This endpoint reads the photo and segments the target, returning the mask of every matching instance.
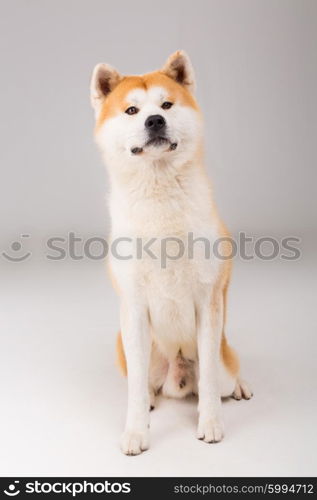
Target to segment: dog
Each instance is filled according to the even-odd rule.
[[[241,379],[238,357],[227,341],[225,334],[226,300],[231,268],[229,233],[217,213],[203,159],[203,132],[202,115],[194,95],[195,89],[194,72],[189,58],[184,51],[177,51],[169,57],[162,69],[139,76],[123,76],[109,64],[97,64],[91,79],[91,101],[96,117],[95,138],[108,169],[111,187],[109,205],[112,224],[111,234],[112,250],[109,260],[110,274],[121,301],[120,316],[121,331],[117,340],[117,355],[121,369],[128,377],[128,408],[125,428],[121,440],[121,450],[128,455],[137,455],[149,448],[149,429],[150,411],[155,405],[155,396],[160,392],[169,397],[181,398],[193,393],[198,395],[198,419],[197,438],[208,443],[220,442],[224,434],[221,398],[232,396],[237,399],[250,399],[252,394],[247,384]],[[205,241],[219,242],[219,252],[223,258],[206,255]],[[190,236],[196,252],[180,252],[180,248],[188,250]],[[150,252],[140,252],[140,242]]]

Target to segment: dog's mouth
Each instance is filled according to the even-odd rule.
[[[174,151],[177,147],[177,142],[172,142],[171,140],[166,137],[162,136],[157,136],[148,140],[143,147],[133,147],[131,148],[131,152],[133,155],[137,155],[143,153],[146,148],[151,146],[158,147],[165,145],[169,146],[167,150],[168,151]]]
[[[162,136],[157,136],[150,139],[146,142],[145,146],[153,146],[158,147],[165,144],[170,144],[170,142],[166,137]]]

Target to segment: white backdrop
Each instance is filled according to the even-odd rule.
[[[207,476],[316,475],[316,263],[314,242],[316,174],[317,2],[313,0],[142,0],[113,2],[108,0],[3,0],[0,22],[1,66],[1,118],[0,249],[17,256],[24,251],[33,251],[32,258],[16,264],[0,255],[0,374],[1,396],[0,440],[0,475],[160,475]],[[49,236],[65,236],[70,230],[83,237],[106,235],[109,226],[105,200],[108,184],[105,170],[93,141],[93,116],[89,101],[89,79],[95,63],[103,61],[113,64],[123,73],[141,73],[160,67],[171,52],[183,47],[192,58],[198,81],[198,97],[205,116],[207,162],[220,212],[232,232],[244,231],[255,235],[302,236],[302,258],[296,261],[235,261],[228,311],[228,338],[241,355],[242,372],[256,393],[252,401],[227,401],[224,405],[226,435],[223,443],[209,446],[196,440],[197,402],[160,400],[151,418],[152,448],[140,457],[125,457],[120,453],[118,442],[125,418],[126,383],[114,366],[114,344],[119,325],[118,303],[107,279],[103,261],[49,261],[43,257],[43,243]]]

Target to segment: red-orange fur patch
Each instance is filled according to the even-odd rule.
[[[104,100],[96,125],[96,130],[101,126],[104,121],[119,113],[123,112],[128,108],[130,103],[126,101],[126,97],[130,91],[136,88],[140,88],[145,90],[155,86],[164,87],[168,93],[168,99],[172,102],[177,102],[183,105],[191,107],[198,110],[198,105],[194,97],[186,88],[169,77],[160,71],[154,72],[139,76],[126,76],[121,79],[118,84],[108,96]]]

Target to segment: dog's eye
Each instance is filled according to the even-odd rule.
[[[161,107],[164,109],[170,109],[173,105],[173,103],[167,101],[163,103]]]
[[[132,115],[138,113],[139,109],[134,106],[130,106],[132,107],[127,108],[125,112],[126,113],[129,115]]]

